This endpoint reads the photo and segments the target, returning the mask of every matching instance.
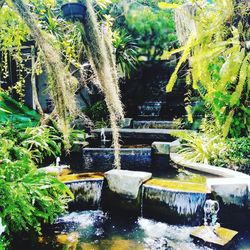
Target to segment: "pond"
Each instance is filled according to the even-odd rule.
[[[89,211],[75,212],[63,216],[59,218],[53,228],[55,237],[40,237],[40,244],[32,249],[50,250],[48,249],[67,249],[100,250],[168,250],[203,250],[216,249],[205,245],[200,242],[194,242],[189,235],[197,228],[195,227],[173,225],[139,217],[137,218],[124,215],[121,216],[108,214],[100,210],[87,210]],[[250,249],[250,236],[248,231],[242,231],[229,249],[236,250]]]

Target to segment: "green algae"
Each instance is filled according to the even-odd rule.
[[[214,236],[211,237],[211,228],[207,226],[201,226],[191,234],[192,237],[200,240],[200,239],[204,241],[205,242],[210,243],[215,245],[224,246],[228,244],[238,233],[237,231],[236,231],[221,227],[216,228],[215,231]]]
[[[177,190],[187,192],[210,193],[208,192],[210,192],[205,183],[201,184],[202,183],[196,183],[179,181],[173,180],[166,180],[154,178],[144,183],[144,184],[152,186],[163,187],[163,188]]]
[[[103,173],[97,172],[91,172],[89,173],[72,174],[65,175],[58,177],[59,180],[63,182],[74,181],[78,180],[91,179],[99,179],[104,177]]]

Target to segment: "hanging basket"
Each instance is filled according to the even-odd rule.
[[[61,9],[63,13],[64,18],[68,20],[83,20],[86,13],[86,6],[81,3],[67,3],[63,5],[62,5]]]

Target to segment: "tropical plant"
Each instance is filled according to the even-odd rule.
[[[130,75],[132,70],[135,70],[139,63],[138,58],[138,45],[134,40],[132,36],[127,34],[128,33],[124,30],[118,30],[113,32],[113,45],[115,49],[116,60],[122,71],[125,75],[125,76],[129,77]]]
[[[0,227],[5,228],[1,235],[0,245],[6,245],[8,240],[11,243],[13,234],[25,231],[35,231],[41,234],[41,225],[44,223],[52,223],[57,216],[66,210],[68,202],[73,196],[69,189],[54,176],[38,171],[34,163],[40,161],[48,154],[52,153],[53,150],[60,150],[55,141],[59,138],[50,134],[48,127],[29,128],[25,130],[19,130],[5,124],[0,130],[0,184],[1,188],[0,193],[0,213],[1,223]]]
[[[108,118],[108,112],[107,107],[104,101],[98,101],[93,105],[89,107],[84,110],[85,114],[94,122],[95,127],[106,127],[109,125]]]
[[[137,1],[129,5],[129,9],[125,15],[126,17],[126,21],[129,33],[133,36],[139,48],[138,53],[141,59],[152,61],[160,59],[160,57],[166,49],[171,49],[175,47],[176,40],[175,27],[174,19],[172,11],[163,11],[157,7],[155,1]]]
[[[43,159],[43,158],[52,156],[55,157],[61,154],[61,142],[62,140],[57,131],[52,127],[47,126],[43,125],[45,126],[41,126],[33,128],[26,128],[23,133],[20,133],[19,141],[19,145],[22,147],[26,148],[32,155],[32,160],[36,163],[41,163]]]
[[[73,75],[76,74],[81,82],[85,84],[85,78],[84,65],[88,59],[91,63],[95,76],[93,83],[100,87],[103,92],[111,114],[113,127],[116,119],[118,120],[122,114],[122,105],[119,98],[119,87],[116,83],[117,79],[116,74],[116,64],[113,54],[112,39],[107,39],[103,42],[99,23],[96,19],[95,11],[92,7],[92,1],[87,1],[89,18],[89,26],[83,27],[79,22],[73,23],[66,22],[62,19],[54,0],[46,0],[42,1],[32,0],[25,1],[21,0],[2,0],[0,7],[0,14],[5,13],[2,23],[2,32],[6,26],[12,30],[6,30],[11,34],[6,44],[2,45],[4,59],[1,68],[3,72],[3,82],[8,82],[7,78],[9,71],[7,64],[8,55],[11,53],[12,58],[19,55],[20,65],[24,62],[21,52],[23,42],[28,41],[32,38],[35,42],[37,50],[37,55],[35,64],[31,73],[34,76],[41,73],[44,68],[48,74],[48,90],[53,102],[54,109],[50,116],[46,117],[41,108],[36,92],[36,86],[33,84],[35,104],[42,117],[43,123],[48,123],[49,120],[54,119],[57,123],[57,128],[63,133],[64,137],[65,145],[69,146],[68,140],[70,133],[70,124],[73,118],[81,116],[84,117],[79,111],[75,101],[74,94],[79,86],[77,80]],[[107,67],[104,76],[108,75],[109,81],[102,81],[104,75],[100,76],[97,63],[102,61],[106,63],[99,68]],[[102,55],[109,51],[103,60],[98,57],[98,61],[92,60],[95,56],[95,51],[102,47]],[[108,0],[101,0],[96,3],[103,9],[109,4]],[[119,148],[118,141],[118,128],[112,129],[117,136],[113,136],[115,145]],[[23,91],[25,77],[23,77],[18,85]],[[16,42],[13,38],[15,33],[19,30],[19,25],[21,33],[15,36],[20,39]],[[107,28],[109,24],[103,16],[102,26]],[[109,35],[104,37],[112,38],[112,33],[109,27]],[[85,32],[84,28],[88,30],[90,29],[94,32]],[[3,41],[0,34],[0,43]],[[14,46],[18,47],[13,50]],[[12,15],[12,19],[8,17]],[[4,1],[7,4],[3,5]],[[4,31],[2,34],[4,38]],[[106,64],[110,62],[109,66]]]
[[[111,2],[105,10],[101,10],[101,12],[112,17],[113,19],[113,27],[115,31],[119,30],[129,35],[136,46],[134,48],[137,53],[137,59],[149,60],[158,60],[165,49],[169,49],[174,47],[177,40],[176,40],[173,11],[165,12],[159,9],[155,0],[144,0],[132,1],[126,0],[122,1],[116,0],[112,0]],[[140,60],[138,62],[140,65]]]
[[[247,174],[250,174],[250,138],[248,137],[243,137],[241,138],[231,138],[226,141],[228,149],[220,154],[217,158],[213,159],[212,164],[229,168],[236,170],[241,171]]]
[[[25,160],[18,160],[13,162],[7,159],[2,159],[2,162],[0,166],[0,175],[1,177],[0,182],[1,188],[0,193],[1,197],[0,204],[0,216],[3,220],[3,224],[6,228],[3,234],[11,242],[13,233],[32,230],[36,231],[37,233],[41,233],[41,223],[51,223],[55,220],[56,216],[64,212],[67,207],[69,197],[73,197],[68,188],[55,177],[45,173],[38,172],[30,163]]]
[[[182,52],[182,56],[179,61],[167,85],[167,91],[171,91],[177,79],[177,74],[184,62],[188,60],[190,66],[187,75],[187,82],[191,83],[193,88],[198,91],[211,110],[215,119],[218,129],[224,137],[230,136],[235,137],[245,136],[249,134],[250,120],[249,97],[250,89],[249,85],[250,63],[249,44],[248,46],[249,34],[249,27],[248,23],[249,15],[249,5],[244,1],[240,2],[238,1],[228,0],[222,1],[216,0],[211,3],[205,3],[202,1],[193,1],[187,4],[181,5],[173,5],[166,3],[160,3],[160,7],[164,9],[175,8],[176,14],[178,36],[184,45],[177,49],[164,54],[162,58],[166,58],[178,52]]]
[[[180,131],[178,132],[173,132],[172,135],[180,138],[181,140],[181,147],[178,151],[181,155],[183,157],[187,160],[194,162],[199,162],[207,164],[211,164],[214,160],[219,158],[221,154],[227,150],[228,146],[223,138],[219,135],[210,134],[204,133],[200,133],[192,131]]]

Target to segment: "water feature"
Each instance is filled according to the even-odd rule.
[[[44,236],[44,238],[40,238],[40,244],[29,247],[27,244],[25,249],[38,249],[42,250],[63,249],[70,246],[72,250],[76,249],[89,250],[129,250],[133,249],[138,250],[211,250],[216,248],[206,246],[200,242],[194,242],[190,235],[193,230],[198,228],[188,226],[172,225],[141,217],[135,218],[128,215],[124,215],[120,217],[98,210],[87,210],[89,211],[75,212],[59,217],[52,229],[48,230],[49,237]],[[230,249],[233,250],[244,250],[249,249],[250,245],[249,235],[249,231],[244,231],[240,236],[233,244]],[[54,232],[54,237],[51,236],[51,231]]]
[[[84,148],[82,152],[82,166],[83,166],[82,170],[87,171],[107,171],[113,168],[114,154],[115,149],[111,148]],[[151,166],[151,147],[147,148],[121,148],[120,153],[121,161],[121,165],[122,169],[135,169],[146,168]]]

